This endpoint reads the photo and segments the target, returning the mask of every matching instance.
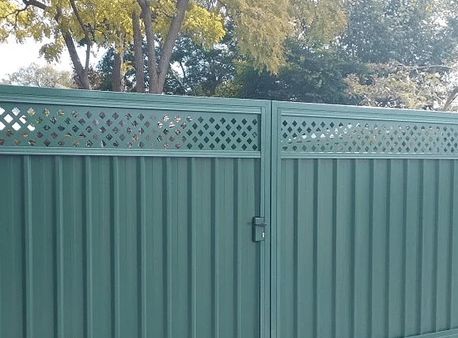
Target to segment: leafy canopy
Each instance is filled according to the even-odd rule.
[[[0,81],[4,84],[8,84],[26,86],[48,87],[52,88],[56,87],[61,88],[75,88],[76,86],[72,78],[72,75],[70,71],[59,71],[50,66],[51,65],[42,66],[32,63],[30,66],[24,67],[13,73],[7,75],[7,78]]]

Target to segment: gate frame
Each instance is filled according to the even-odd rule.
[[[271,226],[270,200],[271,190],[271,143],[268,136],[271,131],[271,101],[265,100],[251,100],[219,98],[174,96],[175,95],[157,95],[134,93],[100,92],[96,91],[30,87],[0,85],[0,101],[6,103],[56,105],[61,105],[65,107],[92,108],[133,109],[149,109],[164,112],[219,113],[228,113],[255,114],[260,116],[260,151],[226,151],[159,149],[103,149],[79,147],[42,147],[30,146],[0,147],[0,154],[25,156],[26,160],[31,156],[47,155],[54,156],[129,156],[203,158],[249,158],[260,159],[260,214],[252,216],[264,217],[267,224],[265,240],[251,244],[257,246],[260,254],[259,271],[259,324],[260,338],[270,337],[270,302],[271,288],[270,284]]]
[[[458,147],[455,148],[455,153],[443,154],[394,154],[386,153],[382,154],[372,153],[319,153],[291,155],[282,156],[281,143],[281,125],[283,116],[290,116],[324,118],[358,119],[378,121],[382,122],[427,123],[458,126],[458,115],[453,112],[444,112],[417,110],[388,108],[355,106],[329,104],[271,101],[272,120],[271,143],[272,150],[271,159],[271,217],[272,221],[271,266],[271,317],[271,338],[281,338],[280,333],[277,326],[279,322],[278,306],[279,302],[278,270],[280,263],[278,259],[280,232],[280,199],[279,195],[281,183],[281,159],[429,159],[436,160],[443,159],[458,160]],[[458,328],[445,331],[418,335],[410,338],[458,338]]]

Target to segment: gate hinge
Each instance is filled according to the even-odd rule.
[[[260,242],[265,240],[265,229],[266,225],[264,217],[253,217],[252,222],[252,238],[253,242]]]

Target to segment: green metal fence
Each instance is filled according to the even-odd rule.
[[[458,119],[451,114],[315,105],[301,105],[274,103],[274,134],[278,137],[273,159],[275,179],[273,210],[276,227],[273,300],[274,337],[458,337],[458,227]]]
[[[229,100],[56,90],[0,86],[0,337],[260,337],[264,338],[403,337],[458,337],[458,146],[458,119],[448,114],[243,100]]]

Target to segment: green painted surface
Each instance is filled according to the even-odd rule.
[[[270,322],[266,317],[270,291],[265,274],[268,270],[269,242],[253,243],[251,222],[253,215],[269,218],[268,191],[270,145],[260,145],[270,124],[267,120],[270,104],[261,100],[249,105],[242,101],[194,99],[156,96],[50,90],[0,86],[0,337],[212,337],[258,337],[267,333]]]
[[[53,90],[0,86],[0,337],[204,337],[306,338],[401,337],[437,338],[458,337],[458,120],[451,114],[307,104]],[[252,216],[266,217],[266,241],[252,242]]]
[[[273,197],[276,232],[276,253],[273,298],[277,306],[272,309],[274,337],[343,337],[456,337],[458,326],[456,288],[457,246],[457,158],[455,154],[458,121],[451,115],[437,114],[434,122],[430,113],[420,116],[417,112],[320,105],[299,105],[273,102],[274,134],[278,134],[277,152],[274,156],[276,173],[274,177],[277,195]]]
[[[2,235],[1,262],[2,337],[20,337],[25,330],[28,337],[76,336],[109,337],[257,337],[260,331],[259,275],[260,269],[259,245],[251,242],[251,216],[259,212],[259,160],[121,157],[37,156],[26,157],[2,155],[0,159],[0,171],[2,179],[1,230]],[[24,180],[27,170],[31,177]],[[29,188],[20,188],[29,182]]]
[[[453,235],[458,228],[451,205],[458,193],[453,183],[457,179],[454,168],[458,165],[456,160],[428,160],[288,159],[281,162],[282,180],[281,185],[278,254],[278,285],[279,337],[402,337],[447,330],[458,327],[457,318],[452,315],[458,305],[452,292],[455,261],[458,257],[451,252],[458,245]]]

